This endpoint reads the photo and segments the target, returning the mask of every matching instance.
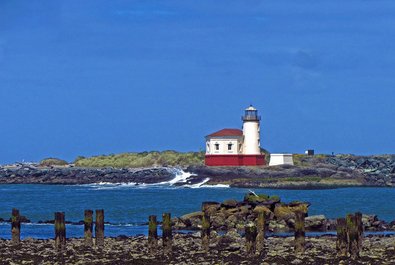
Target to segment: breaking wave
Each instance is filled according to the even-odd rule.
[[[189,172],[186,172],[181,169],[175,168],[168,168],[168,170],[174,174],[174,178],[170,180],[156,183],[138,183],[136,182],[122,183],[100,182],[92,184],[85,184],[80,186],[83,186],[93,188],[99,190],[119,189],[126,188],[143,188],[152,187],[164,188],[168,187],[177,188],[190,188],[194,189],[199,188],[229,188],[229,185],[221,184],[211,185],[207,184],[210,180],[210,178],[206,178],[197,183],[190,184],[190,180],[197,176]]]

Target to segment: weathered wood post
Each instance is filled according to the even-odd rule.
[[[61,251],[65,250],[66,242],[66,231],[65,220],[65,216],[64,212],[56,212],[55,215],[55,220],[54,224],[55,228],[55,248],[57,251]]]
[[[362,213],[360,212],[356,212],[355,214],[357,230],[358,232],[358,255],[362,249],[363,237],[364,228],[362,218]]]
[[[346,219],[344,218],[338,218],[337,220],[337,224],[336,228],[337,232],[337,239],[336,244],[337,256],[342,257],[344,257],[348,255],[348,237],[347,232]]]
[[[210,215],[214,214],[216,210],[216,206],[218,205],[218,202],[204,201],[206,202],[202,202],[202,212],[206,212]]]
[[[202,240],[202,249],[206,252],[210,251],[209,250],[210,241],[211,225],[211,216],[215,215],[218,209],[220,204],[218,202],[210,201],[204,201],[206,202],[202,202],[202,208],[201,206],[202,212],[202,230],[201,234]]]
[[[255,224],[251,222],[250,222],[246,224],[245,229],[246,247],[246,251],[248,256],[254,256],[256,251],[256,245],[257,229]]]
[[[206,252],[210,251],[209,250],[210,238],[210,216],[207,211],[204,211],[202,215],[202,231],[201,235],[202,239],[202,249]]]
[[[352,214],[348,214],[346,217],[347,234],[348,238],[348,248],[351,258],[355,259],[359,257],[358,238],[358,229],[357,225],[356,216]]]
[[[165,256],[171,256],[172,254],[172,233],[171,218],[171,214],[169,213],[163,213],[162,218],[162,232],[163,248],[163,252]]]
[[[156,215],[152,215],[150,216],[149,217],[149,222],[148,241],[148,246],[151,253],[155,253],[157,250],[158,246],[158,242],[157,223],[157,219]]]
[[[96,210],[96,214],[95,233],[95,241],[96,245],[98,248],[102,248],[104,245],[104,210],[102,209],[98,210]]]
[[[21,225],[20,218],[19,210],[14,208],[13,210],[12,208],[11,226],[12,240],[12,244],[14,245],[18,245],[20,242],[20,229]]]
[[[300,210],[299,211],[295,211],[295,254],[304,253],[305,249],[305,212]]]
[[[264,254],[265,238],[265,224],[265,212],[264,211],[260,211],[259,213],[258,211],[257,222],[257,229],[256,246],[256,250],[258,255],[260,256]]]
[[[91,247],[93,244],[92,234],[93,232],[93,211],[91,210],[85,210],[84,213],[84,240],[85,246]]]

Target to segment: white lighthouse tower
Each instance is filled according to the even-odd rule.
[[[243,150],[243,154],[248,155],[257,155],[261,154],[260,145],[260,121],[261,117],[258,115],[258,111],[251,105],[245,110],[245,114],[246,115],[242,116],[243,124],[243,131],[244,139]]]

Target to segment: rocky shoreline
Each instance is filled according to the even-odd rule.
[[[144,183],[149,184],[170,181],[176,174],[175,169],[162,167],[152,168],[123,169],[107,168],[89,168],[67,167],[49,167],[27,166],[22,165],[17,167],[8,168],[4,167],[0,167],[0,184],[48,184],[71,185],[101,183]]]
[[[266,265],[273,264],[395,264],[395,236],[368,236],[363,239],[363,247],[359,258],[355,260],[344,257],[337,257],[336,236],[306,237],[306,249],[304,254],[295,255],[293,248],[293,237],[269,237],[265,239],[264,256],[248,257],[245,246],[245,239],[238,234],[231,231],[221,237],[213,231],[211,235],[209,252],[205,253],[201,247],[202,243],[200,233],[188,234],[173,234],[173,249],[171,257],[165,257],[162,253],[161,240],[159,240],[159,248],[157,252],[151,253],[148,248],[148,240],[145,236],[106,238],[103,249],[84,247],[84,239],[67,239],[66,250],[62,253],[56,253],[54,249],[54,240],[48,240],[28,239],[22,240],[20,246],[13,246],[10,240],[0,239],[0,264],[4,265],[17,264],[135,264],[139,265],[164,264],[258,264]]]
[[[288,165],[267,167],[209,167],[201,165],[193,165],[183,168],[184,171],[192,174],[186,181],[173,184],[177,185],[191,185],[204,182],[208,185],[215,185],[220,184],[232,187],[285,189],[319,189],[345,187],[395,187],[395,155],[367,156],[340,155],[334,156],[319,155],[315,156],[294,155],[295,166]],[[61,184],[65,185],[90,184],[103,182],[110,183],[123,183],[150,184],[168,182],[180,173],[181,168],[167,167],[132,168],[119,169],[115,168],[81,168],[70,165],[54,167],[42,167],[35,165],[27,165],[21,164],[12,167],[0,166],[0,184]]]
[[[332,156],[322,155],[313,156],[299,155],[294,155],[295,166],[286,165],[267,167],[219,167],[191,166],[186,169],[187,171],[195,174],[201,178],[210,178],[209,184],[228,184],[232,187],[257,188],[292,189],[321,189],[330,188],[363,186],[368,187],[395,187],[395,155],[367,156],[341,155]]]
[[[168,221],[172,244],[170,255],[166,254],[162,239],[158,238],[158,244],[153,248],[146,235],[129,236],[121,235],[114,238],[107,237],[104,241],[104,246],[86,246],[84,238],[68,238],[64,250],[56,250],[54,239],[43,240],[26,238],[19,243],[14,243],[10,240],[0,239],[0,265],[23,264],[139,264],[143,265],[156,264],[267,264],[395,264],[395,235],[391,234],[366,235],[362,237],[362,244],[358,255],[354,260],[348,256],[339,256],[337,241],[336,235],[324,234],[320,236],[307,236],[303,244],[304,251],[295,254],[295,241],[294,236],[273,236],[270,232],[288,231],[296,235],[295,231],[301,227],[296,224],[297,215],[301,213],[306,216],[303,220],[303,231],[336,231],[336,222],[321,215],[317,216],[308,216],[309,203],[298,201],[286,203],[281,201],[280,197],[254,193],[250,192],[245,195],[242,201],[230,199],[223,202],[203,202],[204,216],[202,212],[191,213]],[[252,252],[248,240],[248,230],[246,225],[259,223],[258,216],[264,220],[261,230],[268,232],[259,251]],[[395,221],[388,223],[378,220],[376,216],[361,215],[361,231],[381,231],[395,230]],[[208,230],[202,222],[209,216]],[[18,217],[9,221],[21,220],[28,220],[24,217]],[[153,229],[151,222],[147,230],[157,229],[156,223]],[[209,235],[208,241],[203,241],[203,235]],[[183,230],[198,230],[195,232],[180,232]]]

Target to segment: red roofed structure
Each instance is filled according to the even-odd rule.
[[[260,128],[259,124],[260,118],[257,114],[257,110],[251,106],[245,110],[245,114],[242,118],[243,122],[243,130],[227,128],[213,133],[206,136],[206,147],[205,164],[208,166],[252,166],[265,165],[265,155],[260,152]]]
[[[221,130],[216,132],[209,135],[208,135],[209,137],[224,136],[243,136],[243,131],[239,129],[223,129]]]

